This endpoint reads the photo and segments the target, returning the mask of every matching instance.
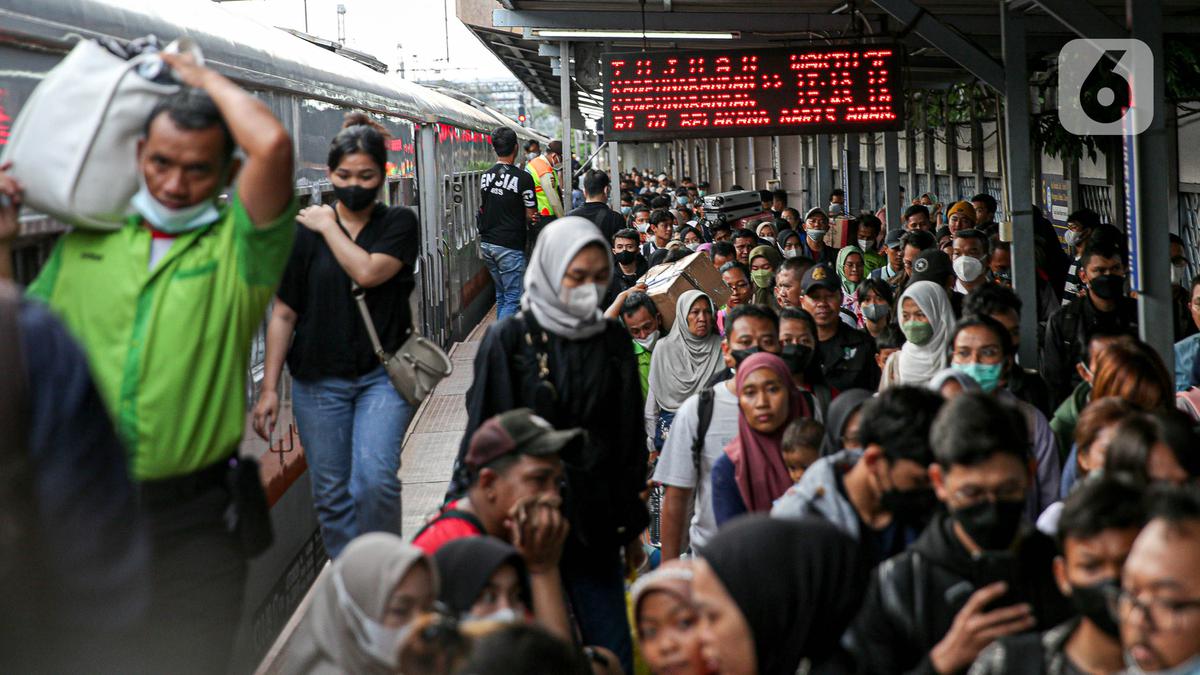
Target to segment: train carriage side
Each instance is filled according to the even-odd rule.
[[[11,0],[0,12],[0,59],[7,67],[0,74],[0,131],[5,131],[41,78],[70,50],[75,35],[125,40],[151,33],[167,38],[187,34],[200,45],[210,65],[262,98],[293,136],[296,153],[295,190],[302,205],[331,199],[332,191],[325,171],[328,142],[340,127],[345,111],[365,110],[391,133],[384,200],[414,207],[420,216],[422,240],[412,301],[416,329],[446,346],[468,333],[492,304],[491,282],[479,259],[474,214],[478,206],[478,177],[494,160],[488,135],[501,118],[409,82],[397,81],[285,33],[233,15],[215,5],[181,8],[148,0],[64,0],[52,4],[34,0]],[[302,449],[290,417],[290,382],[285,371],[279,430],[270,445],[246,429],[241,453],[261,458],[277,543],[251,564],[239,650],[243,665],[255,664],[295,607],[324,562]],[[22,213],[22,231],[15,250],[17,280],[27,282],[35,276],[65,226],[41,214]],[[261,385],[264,353],[262,330],[253,345],[247,379],[247,406],[252,404]],[[535,136],[527,129],[518,129],[522,139]]]

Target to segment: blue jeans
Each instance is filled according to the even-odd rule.
[[[305,381],[293,380],[293,407],[309,470],[314,501],[325,547],[331,558],[336,558],[348,542],[360,534],[373,531],[401,533],[401,487],[397,474],[400,467],[401,444],[414,410],[394,389],[384,368],[380,367],[368,374],[357,378],[327,378]]]
[[[488,243],[480,242],[481,257],[493,280],[495,287],[497,314],[497,321],[517,313],[520,307],[520,301],[523,289],[523,277],[526,263],[524,252]]]
[[[631,629],[628,621],[622,560],[616,555],[609,565],[591,565],[589,569],[562,568],[563,581],[574,617],[579,626],[583,644],[607,647],[618,657],[626,673],[633,673],[633,651]],[[641,545],[635,541],[630,545]]]

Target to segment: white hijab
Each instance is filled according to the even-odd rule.
[[[531,313],[539,325],[547,331],[563,338],[574,340],[589,338],[605,331],[605,322],[599,302],[594,313],[583,320],[569,312],[567,303],[562,299],[562,280],[571,261],[586,245],[599,244],[606,254],[611,274],[612,260],[610,248],[602,233],[591,221],[579,216],[566,216],[552,222],[540,232],[525,273],[524,292],[521,302],[521,309]]]
[[[707,295],[697,289],[683,293],[677,301],[675,320],[670,334],[658,342],[652,353],[649,376],[649,386],[659,407],[670,412],[676,411],[686,399],[697,392],[718,372],[725,367],[721,345],[721,337],[715,329],[715,322],[711,325],[709,335],[703,338],[697,337],[688,330],[687,316],[696,299],[703,298],[711,302]]]
[[[924,385],[948,364],[947,351],[955,318],[945,289],[932,281],[917,281],[908,286],[897,303],[897,314],[902,311],[904,298],[912,299],[926,316],[933,330],[930,340],[923,345],[905,342],[898,356],[898,380],[892,384]]]

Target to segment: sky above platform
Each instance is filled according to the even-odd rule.
[[[443,79],[461,81],[515,79],[499,60],[481,44],[455,16],[454,0],[307,0],[308,33],[330,40],[338,39],[338,4],[346,6],[345,23],[346,46],[369,54],[388,64],[390,73],[397,72],[401,53],[404,59],[407,79],[418,80]],[[239,0],[222,2],[225,9],[268,25],[305,30],[305,0]],[[449,33],[449,61],[445,60],[447,52],[446,27]],[[443,16],[448,11],[448,22]]]

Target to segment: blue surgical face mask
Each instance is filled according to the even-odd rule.
[[[686,206],[688,203],[688,198],[685,196],[679,196],[681,197],[677,197],[677,203],[681,206]]]
[[[132,199],[131,204],[138,213],[158,231],[174,235],[182,234],[199,228],[219,220],[220,215],[214,200],[210,198],[191,206],[178,209],[169,208],[157,200],[150,192],[143,177],[139,189]]]
[[[632,206],[622,206],[621,211],[622,215],[628,217],[632,211]]]

